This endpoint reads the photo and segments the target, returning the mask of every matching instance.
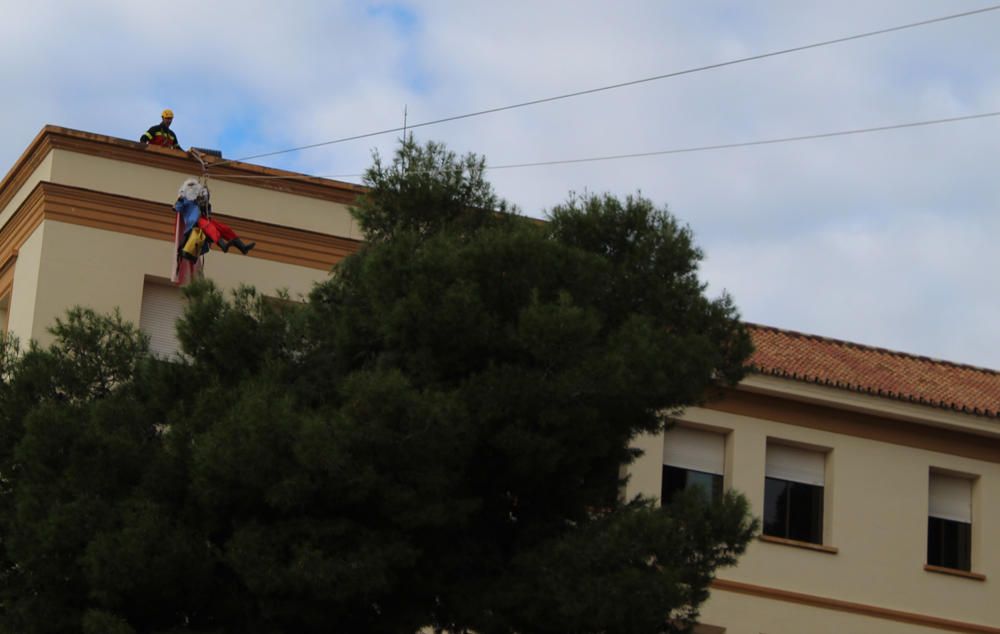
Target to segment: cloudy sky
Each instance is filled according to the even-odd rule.
[[[742,0],[564,0],[264,1],[0,0],[5,19],[0,22],[0,172],[6,172],[42,126],[48,123],[136,140],[170,106],[182,145],[220,149],[235,158],[397,127],[406,107],[410,124],[638,79],[990,6],[989,0]],[[937,126],[793,143],[602,162],[492,171],[491,179],[501,194],[535,217],[575,192],[643,193],[690,224],[706,254],[702,272],[712,294],[729,291],[749,321],[986,367],[1000,368],[1000,286],[995,248],[1000,236],[1000,116]],[[1000,10],[932,25],[556,102],[421,128],[416,138],[444,141],[455,151],[483,154],[492,165],[644,152],[802,135],[1000,111]],[[356,175],[368,165],[374,148],[391,155],[397,134],[258,159],[261,164],[321,175]]]

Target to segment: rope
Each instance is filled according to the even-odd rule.
[[[199,184],[208,189],[207,185],[208,177],[208,168],[201,152],[194,148],[189,149],[189,153],[197,159],[201,165],[202,173],[199,178]]]

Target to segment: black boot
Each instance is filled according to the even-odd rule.
[[[217,243],[219,247],[224,253],[228,252],[230,245],[226,240],[220,237]]]
[[[236,246],[245,256],[255,247],[256,243],[252,242],[248,244],[244,243],[241,238],[236,238],[231,241],[231,245]]]

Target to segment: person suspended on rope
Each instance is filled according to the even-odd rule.
[[[211,243],[217,244],[224,252],[228,252],[230,246],[234,246],[245,255],[256,246],[254,242],[247,244],[227,225],[212,218],[209,189],[195,178],[189,178],[182,184],[174,209],[179,215],[179,221],[183,223],[179,257],[194,261],[209,250]]]
[[[173,118],[173,114],[172,110],[168,108],[163,110],[161,116],[161,123],[151,127],[140,137],[139,143],[157,145],[169,148],[180,148],[179,142],[175,133],[170,128]]]

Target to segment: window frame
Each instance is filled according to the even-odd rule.
[[[185,306],[185,300],[179,286],[162,278],[146,275],[143,281],[142,292],[140,298],[140,310],[138,322],[139,330],[150,339],[150,351],[154,357],[164,360],[176,359],[180,353],[181,349],[176,330],[176,322],[183,314]],[[148,289],[157,289],[153,292],[164,293],[176,293],[178,302],[176,311],[166,317],[173,317],[169,333],[160,332],[163,326],[160,322],[159,316],[150,323],[150,315],[147,311],[149,304]]]
[[[669,465],[663,463],[662,470],[660,504],[667,507],[678,493],[695,488],[704,489],[703,482],[691,482],[691,476],[701,477],[707,475],[709,480],[707,493],[709,501],[716,502],[721,500],[724,490],[724,475]],[[676,488],[667,484],[676,480],[674,476],[683,474],[684,483]],[[672,474],[669,479],[667,473]]]
[[[663,434],[663,456],[660,473],[661,478],[659,504],[667,506],[676,494],[701,483],[692,482],[692,475],[698,480],[704,480],[706,475],[710,481],[708,494],[711,501],[718,501],[722,496],[726,488],[726,471],[728,463],[729,430],[694,425],[675,423]],[[691,443],[702,446],[695,448],[695,453],[701,454],[693,458],[687,455],[676,460],[670,454],[677,454],[667,449],[671,433],[678,433],[675,437],[680,444]],[[672,487],[668,492],[668,483],[676,479],[667,475],[671,474],[676,475],[683,474],[684,484],[679,487]]]
[[[928,494],[926,534],[925,569],[937,572],[953,572],[977,578],[985,578],[973,572],[974,566],[976,528],[975,499],[978,476],[932,467],[928,473]],[[952,552],[945,552],[945,539],[955,542],[950,545]],[[964,499],[948,499],[948,496],[959,497]]]
[[[761,538],[765,541],[780,543],[800,544],[826,548],[830,535],[829,517],[830,495],[829,470],[830,448],[807,445],[769,437],[765,449],[765,465]],[[785,508],[777,509],[780,517],[768,517],[774,507],[780,504]],[[801,521],[801,513],[808,513],[808,519]],[[782,525],[780,529],[775,529],[775,521]]]

